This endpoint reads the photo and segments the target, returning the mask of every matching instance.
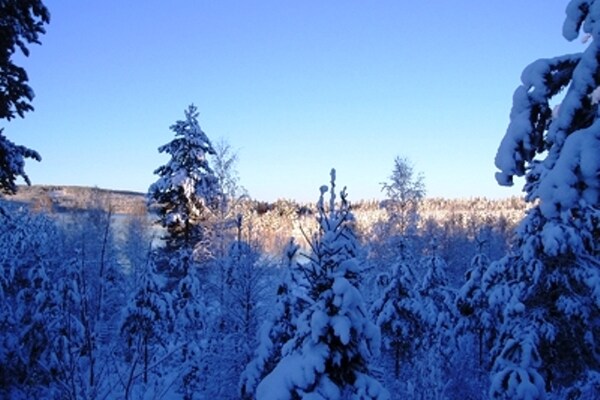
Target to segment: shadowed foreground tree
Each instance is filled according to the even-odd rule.
[[[567,40],[575,40],[582,30],[589,38],[586,50],[582,53],[535,61],[525,69],[521,77],[522,85],[515,91],[508,129],[496,157],[497,179],[500,184],[511,185],[514,176],[526,176],[525,199],[533,205],[517,230],[516,246],[513,252],[489,267],[481,280],[491,306],[497,309],[502,321],[493,351],[494,361],[490,396],[496,399],[544,399],[549,394],[558,398],[580,399],[600,398],[600,264],[599,260],[600,208],[600,119],[598,115],[600,82],[600,0],[574,0],[569,2],[563,33]],[[560,93],[565,91],[564,100],[553,109],[550,102]]]
[[[39,36],[45,33],[44,25],[49,23],[50,15],[48,10],[40,0],[7,0],[0,2],[0,119],[12,120],[16,115],[23,118],[26,112],[32,111],[33,107],[30,103],[34,97],[33,91],[28,84],[28,77],[25,69],[13,63],[13,57],[18,48],[24,56],[29,56],[29,50],[27,45],[34,43],[40,44]],[[30,158],[41,161],[40,155],[36,152],[23,146],[17,145],[8,139],[3,133],[3,128],[0,128],[0,194],[13,194],[17,191],[16,180],[20,176],[30,185],[29,179],[24,170],[25,159]]]

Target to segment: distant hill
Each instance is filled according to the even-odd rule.
[[[77,186],[64,186],[35,185],[31,186],[20,186],[16,195],[0,198],[4,201],[21,203],[34,210],[45,211],[64,212],[99,208],[108,209],[110,206],[115,214],[138,214],[147,212],[145,193]],[[527,207],[526,203],[520,198],[516,197],[494,200],[481,197],[460,199],[430,198],[424,200],[421,209],[422,217],[443,220],[454,214],[467,214],[492,215],[496,218],[502,216],[513,222],[520,220]],[[244,208],[254,210],[259,216],[269,212],[281,215],[292,213],[300,215],[311,214],[314,204],[297,203],[292,200],[280,200],[270,203],[259,201],[249,200]],[[357,216],[366,214],[381,213],[380,204],[376,201],[360,201],[352,203]]]
[[[64,212],[82,210],[98,207],[104,209],[111,207],[114,214],[137,214],[146,212],[145,193],[103,189],[90,187],[33,185],[34,186],[20,186],[16,195],[3,197],[3,201],[17,202],[30,207],[34,210],[56,212]]]

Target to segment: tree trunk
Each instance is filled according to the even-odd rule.
[[[149,359],[148,341],[148,337],[144,335],[144,345],[143,343],[144,349],[144,384],[148,384],[148,366],[149,362],[148,357]]]

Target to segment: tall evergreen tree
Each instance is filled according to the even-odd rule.
[[[157,206],[160,224],[167,229],[166,243],[168,251],[183,251],[187,261],[191,257],[194,249],[199,249],[206,238],[206,228],[203,224],[207,218],[207,209],[214,207],[219,195],[218,180],[208,162],[208,155],[215,154],[212,144],[200,127],[197,120],[198,112],[194,105],[190,105],[185,112],[185,120],[179,120],[169,128],[175,133],[175,138],[170,142],[160,147],[158,152],[170,154],[171,158],[168,163],[156,169],[155,174],[159,176],[158,180],[150,186],[148,193],[148,200],[149,206]]]
[[[14,63],[13,57],[18,48],[24,56],[29,56],[29,50],[27,45],[34,43],[40,44],[39,38],[45,31],[45,24],[49,23],[50,15],[48,10],[40,0],[9,0],[0,2],[0,119],[10,120],[17,115],[22,118],[26,112],[34,110],[30,103],[35,95],[28,83],[28,77],[26,71]],[[41,157],[37,152],[20,145],[16,145],[3,134],[3,129],[0,129],[0,194],[13,194],[17,191],[16,180],[20,175],[29,184],[29,179],[24,170],[25,159],[29,158],[40,161]]]
[[[345,192],[341,192],[341,206],[336,208],[335,179],[335,170],[332,170],[329,208],[326,212],[323,195],[328,191],[327,185],[321,188],[321,196],[317,205],[318,213],[319,234],[315,236],[311,243],[312,252],[304,270],[310,283],[309,296],[312,302],[299,317],[295,335],[284,347],[284,356],[271,373],[264,378],[258,386],[256,396],[258,400],[301,398],[328,399],[340,399],[352,396],[359,399],[387,399],[390,395],[371,374],[370,359],[379,352],[379,329],[370,321],[358,286],[361,270],[361,266],[358,260],[358,248],[352,225],[353,219]]]
[[[598,238],[600,231],[600,156],[600,121],[598,110],[600,87],[600,0],[571,0],[568,6],[562,35],[572,41],[582,33],[589,36],[586,50],[582,53],[535,61],[525,69],[521,77],[522,85],[515,91],[510,124],[496,156],[497,179],[500,184],[511,185],[514,176],[526,176],[525,197],[532,206],[517,231],[517,242],[513,253],[490,266],[482,278],[491,304],[499,309],[503,321],[493,353],[495,357],[490,395],[497,399],[542,399],[549,392],[562,398],[580,398],[579,383],[596,380],[600,369],[600,271]],[[552,108],[551,101],[567,90],[559,106]],[[600,397],[600,391],[596,389],[595,398]]]

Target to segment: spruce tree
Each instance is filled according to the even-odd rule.
[[[548,393],[565,398],[579,398],[580,387],[597,378],[600,368],[600,271],[598,238],[600,231],[600,156],[600,119],[598,115],[600,82],[600,0],[571,0],[568,6],[562,35],[569,40],[575,40],[581,33],[588,35],[587,48],[581,53],[536,61],[526,68],[521,77],[522,85],[515,91],[508,129],[496,156],[497,179],[500,184],[511,185],[514,176],[526,176],[525,197],[531,207],[518,229],[515,250],[489,267],[482,278],[491,306],[496,307],[503,320],[493,352],[495,357],[490,394],[494,399],[543,399]],[[557,107],[552,107],[560,92],[565,96]],[[600,397],[597,388],[593,397]]]
[[[193,393],[199,390],[202,371],[205,366],[203,342],[207,331],[207,309],[204,303],[204,296],[197,269],[192,269],[179,283],[173,300],[174,318],[174,334],[172,340],[176,341],[180,349],[179,354],[173,368],[181,371],[182,378],[181,391],[185,400],[193,398]]]
[[[158,149],[160,153],[166,153],[172,157],[168,163],[156,169],[155,174],[159,176],[158,180],[150,186],[148,193],[148,202],[150,207],[157,206],[159,222],[169,232],[165,238],[168,252],[180,252],[181,257],[187,265],[193,255],[194,251],[202,248],[203,243],[208,239],[205,224],[208,210],[215,206],[219,195],[218,180],[209,164],[208,156],[215,154],[212,144],[198,124],[198,111],[194,105],[190,105],[185,112],[185,120],[179,120],[169,128],[175,133],[175,138]]]
[[[452,382],[452,357],[457,351],[457,344],[454,329],[457,313],[454,308],[454,294],[453,289],[449,287],[449,280],[447,274],[447,263],[438,253],[437,241],[433,239],[430,244],[429,253],[421,259],[421,268],[425,270],[425,274],[418,288],[418,292],[421,303],[421,310],[425,323],[424,335],[422,339],[424,344],[422,360],[426,361],[422,365],[420,375],[425,378],[422,384],[425,397],[430,398],[443,397],[447,389]]]
[[[335,173],[332,169],[329,209],[325,205],[323,196],[328,190],[327,186],[321,187],[321,196],[317,205],[319,232],[310,243],[312,251],[304,268],[310,287],[308,292],[311,303],[298,319],[295,336],[283,347],[284,356],[271,373],[264,378],[258,386],[256,396],[257,400],[301,398],[328,399],[341,399],[351,396],[358,399],[387,399],[390,395],[372,375],[370,363],[372,356],[378,354],[380,337],[379,330],[369,319],[362,296],[358,288],[361,271],[357,243],[352,226],[353,218],[344,190],[341,194],[341,206],[336,208]]]
[[[35,95],[28,83],[28,77],[25,70],[14,63],[13,57],[18,49],[25,56],[29,55],[28,45],[34,43],[40,44],[39,38],[45,31],[45,25],[50,21],[50,14],[48,10],[40,0],[10,0],[0,2],[0,119],[5,119],[9,121],[17,115],[23,119],[25,113],[34,110],[30,103]],[[42,157],[35,151],[14,143],[5,136],[0,127],[0,194],[13,194],[17,191],[16,181],[19,176],[23,178],[28,185],[30,180],[24,170],[25,159],[29,158],[40,161]]]
[[[418,294],[414,287],[411,270],[414,266],[408,261],[413,258],[401,256],[392,268],[391,277],[381,296],[372,306],[372,313],[382,333],[382,342],[385,353],[390,355],[393,361],[394,381],[400,377],[401,365],[409,363],[419,347],[423,344],[422,339],[427,326],[422,305]]]
[[[149,384],[152,373],[160,375],[161,363],[157,363],[159,356],[165,352],[169,343],[169,334],[173,320],[171,297],[164,291],[160,276],[156,273],[153,261],[148,263],[147,269],[141,278],[137,290],[133,293],[125,310],[120,330],[124,342],[126,362],[131,366],[125,386],[125,398],[129,398],[131,391],[138,383],[135,378],[141,376],[142,386]]]
[[[60,270],[64,255],[61,251],[61,239],[54,223],[44,215],[36,215],[24,210],[17,210],[7,215],[0,214],[0,398],[58,398],[66,396],[65,388],[62,384],[65,371],[59,364],[65,361],[56,351],[56,347],[64,336],[72,333],[59,328],[62,318],[58,310],[61,305],[56,282],[61,277]],[[76,355],[79,349],[75,345],[69,349]],[[74,322],[73,329],[77,328]]]
[[[480,368],[487,364],[489,357],[487,356],[490,345],[496,334],[497,326],[497,319],[495,314],[491,313],[485,287],[483,287],[482,279],[490,264],[489,258],[483,253],[482,249],[484,242],[478,238],[478,251],[472,259],[470,267],[465,275],[466,281],[457,293],[456,302],[456,306],[462,317],[458,322],[457,327],[457,333],[464,335],[467,334],[473,334],[476,336],[478,347],[477,351],[478,355],[478,361]]]

